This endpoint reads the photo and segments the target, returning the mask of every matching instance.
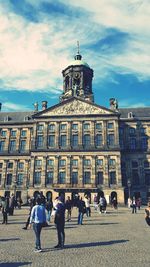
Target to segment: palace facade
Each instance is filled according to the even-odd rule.
[[[103,193],[109,202],[115,195],[120,203],[124,204],[129,196],[141,197],[144,202],[150,197],[150,108],[119,108],[116,99],[110,98],[110,107],[108,108],[95,104],[92,86],[93,71],[78,52],[73,62],[66,68],[62,71],[63,77],[63,91],[60,97],[60,103],[51,107],[47,107],[47,101],[42,101],[42,110],[38,111],[38,103],[34,105],[35,110],[30,112],[4,112],[0,111],[0,195],[9,195],[14,192],[16,197],[20,195],[25,204],[27,198],[41,191],[49,198],[54,198],[60,194],[73,198],[78,194],[82,195],[89,194],[92,199],[95,194],[101,195]]]

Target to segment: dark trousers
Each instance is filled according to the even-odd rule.
[[[7,224],[7,217],[8,219],[7,212],[5,210],[3,213],[3,222],[1,223],[5,224],[3,223]]]
[[[63,222],[60,223],[60,222],[56,224],[58,239],[58,245],[62,246],[63,248],[65,241],[65,234],[64,229],[65,223]]]
[[[79,210],[78,219],[78,224],[82,225],[83,221],[83,212],[80,212]]]
[[[136,205],[134,203],[132,206],[132,213],[136,213]]]
[[[40,223],[34,223],[33,225],[33,229],[35,233],[36,238],[35,245],[36,249],[41,249],[41,244],[40,237],[42,226],[42,224]]]

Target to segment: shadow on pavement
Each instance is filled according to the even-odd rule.
[[[30,265],[29,264],[31,265],[31,262],[8,262],[6,263],[0,263],[0,267],[18,267],[26,265]]]
[[[6,239],[0,239],[0,242],[4,242],[11,241],[20,240],[20,238],[8,238]],[[0,264],[0,266],[1,266],[1,265]]]

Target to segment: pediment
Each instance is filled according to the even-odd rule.
[[[78,115],[97,114],[114,114],[114,112],[106,108],[104,108],[94,104],[85,102],[78,99],[73,99],[72,101],[66,102],[68,101],[59,104],[46,110],[41,112],[40,117],[50,116],[54,116],[59,115],[57,116],[72,115]]]

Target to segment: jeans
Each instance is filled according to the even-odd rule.
[[[78,217],[78,224],[82,224],[83,220],[83,212],[79,212]]]
[[[86,207],[86,213],[87,217],[91,216],[91,211],[90,207]]]
[[[132,206],[132,213],[136,213],[136,205],[134,203]]]
[[[51,214],[51,210],[47,210],[47,221],[50,222]]]
[[[34,223],[33,225],[33,229],[35,233],[36,238],[35,247],[37,249],[41,249],[41,244],[40,237],[42,226],[42,224],[40,223]]]
[[[62,247],[63,247],[65,242],[65,237],[64,226],[65,226],[64,222],[59,223],[61,222],[57,223],[56,225],[58,238],[58,245]]]

